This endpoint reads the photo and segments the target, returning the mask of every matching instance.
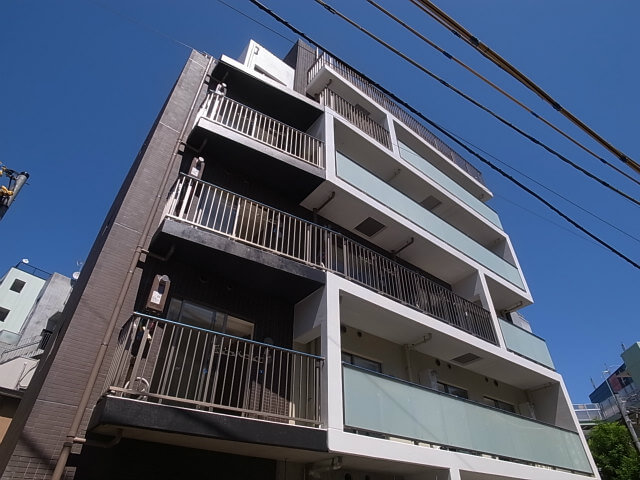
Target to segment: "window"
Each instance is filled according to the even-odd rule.
[[[4,322],[8,315],[10,311],[10,310],[0,307],[0,322]]]
[[[23,281],[15,278],[9,290],[19,293],[21,292],[26,283],[26,282]]]
[[[468,399],[468,391],[462,388],[440,382],[437,382],[436,387],[438,391],[452,395],[461,398]]]
[[[484,397],[484,402],[485,404],[504,411],[515,413],[515,406],[506,402],[488,397]]]
[[[343,362],[372,371],[379,373],[382,373],[382,368],[381,363],[371,360],[346,352],[342,352],[342,360]]]
[[[254,327],[253,323],[241,319],[191,302],[172,299],[167,316],[171,320],[205,329],[219,332],[246,339],[252,339]]]

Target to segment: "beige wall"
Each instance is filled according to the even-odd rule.
[[[425,377],[429,370],[434,370],[438,381],[466,389],[469,393],[469,399],[479,403],[484,403],[484,396],[512,404],[516,407],[516,412],[525,415],[529,412],[518,412],[518,405],[527,402],[527,397],[524,391],[467,370],[459,366],[413,350],[409,354],[414,379],[416,383],[426,384]],[[378,362],[382,364],[382,373],[405,380],[409,380],[404,346],[395,344],[384,339],[356,329],[349,326],[342,326],[342,350]],[[429,346],[427,341],[420,349],[428,351]]]

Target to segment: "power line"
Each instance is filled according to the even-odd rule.
[[[493,82],[445,50],[402,20],[372,0],[365,0],[370,4],[427,44],[481,80],[503,95],[537,119],[589,154],[636,184],[640,185],[640,181],[597,154],[592,150],[537,113]]]
[[[404,101],[358,70],[353,70],[401,105],[431,125],[458,145],[476,157],[481,161],[535,198],[576,228],[584,233],[601,245],[636,268],[640,270],[640,265],[598,237],[587,230],[538,194],[489,161],[473,150],[462,143],[444,129],[406,102]],[[340,58],[304,33],[295,27],[257,0],[248,0],[253,4],[276,20],[307,41],[318,48],[326,52],[337,59]]]
[[[500,199],[516,207],[517,207],[531,215],[536,217],[576,237],[582,240],[590,243],[599,247],[602,246],[591,239],[587,238],[568,228],[530,209],[519,204],[508,198],[501,195],[495,195]]]
[[[640,165],[607,141],[574,115],[561,106],[555,99],[498,54],[481,42],[461,25],[428,0],[411,0],[411,2],[448,29],[456,36],[462,39],[499,67],[539,96],[560,113],[567,118],[637,173],[640,173]]]
[[[550,188],[509,164],[500,159],[451,131],[447,129],[448,132],[460,139],[467,144],[487,155],[553,194],[587,214],[614,229],[633,240],[640,243],[640,239],[632,235],[594,213],[584,208],[561,194]],[[228,4],[221,0],[217,1],[252,21],[295,45],[295,40],[290,39],[284,35],[245,13]],[[580,236],[552,221],[512,201],[509,202],[514,205],[533,214],[546,221],[580,238],[584,239],[584,237]],[[307,48],[303,43],[300,47],[315,55],[315,51]],[[371,3],[371,0],[366,0]],[[624,173],[625,177],[628,174]]]
[[[281,33],[275,30],[254,18],[238,9],[227,3],[222,0],[215,0],[219,3],[223,5],[252,21],[268,30],[295,45],[295,40],[290,39]]]
[[[615,187],[590,172],[531,135],[524,131],[481,103],[474,99],[429,70],[425,67],[375,35],[363,27],[333,8],[322,0],[314,0],[319,4],[326,8],[329,12],[338,16],[350,24],[364,33],[372,39],[443,85],[474,105],[492,116],[505,125],[544,149],[564,162],[600,184],[640,207],[640,201]]]
[[[621,233],[631,239],[639,243],[640,243],[640,238],[637,237],[625,231],[596,214],[586,209],[558,192],[546,186],[540,182],[490,153],[458,135],[450,130],[442,127],[448,132],[465,143],[486,155],[531,181],[539,186],[589,215]]]
[[[145,23],[114,8],[101,2],[94,0],[86,0],[90,3],[114,14],[129,22],[145,29],[167,39],[180,46],[188,48],[190,50],[199,51],[188,44],[185,43],[150,25]]]

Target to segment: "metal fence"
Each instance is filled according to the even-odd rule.
[[[4,349],[0,348],[0,364],[7,362],[18,357],[25,358],[33,358],[42,354],[52,336],[52,332],[47,330],[43,330],[42,334],[28,338],[23,338],[15,345],[10,346]]]
[[[359,89],[375,102],[388,111],[415,133],[425,140],[446,157],[478,181],[484,185],[484,181],[481,172],[472,165],[422,124],[382,91],[347,65],[323,52],[308,71],[307,80],[309,84],[324,66],[328,66],[346,80]]]
[[[275,421],[315,426],[320,425],[320,383],[323,358],[159,318],[136,313],[122,327],[113,361],[106,380],[105,389],[109,394],[156,403],[194,408],[205,411],[221,412]]]
[[[391,144],[390,133],[381,125],[373,120],[366,114],[355,106],[328,88],[325,88],[320,95],[320,103],[332,109],[337,113],[359,129],[387,148],[391,149]]]
[[[308,134],[283,123],[220,94],[210,92],[203,106],[204,116],[214,122],[248,136],[262,143],[320,168],[324,168],[324,146],[323,142]]]
[[[173,188],[166,211],[168,216],[229,237],[315,267],[325,269],[364,286],[494,344],[498,344],[489,311],[461,297],[417,272],[409,269],[335,232],[186,175],[182,175]]]
[[[591,422],[600,421],[604,420],[599,404],[573,404],[573,408],[575,412],[577,418],[579,422],[587,423]]]

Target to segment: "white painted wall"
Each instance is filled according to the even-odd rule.
[[[38,361],[30,358],[16,358],[0,365],[0,387],[13,390],[20,389],[26,389],[35,371]]]
[[[287,87],[293,89],[295,70],[252,39],[247,46],[238,61],[243,64],[248,68],[282,84]]]
[[[46,281],[40,278],[12,267],[0,282],[0,307],[7,309],[9,313],[4,321],[0,323],[0,331],[4,330],[18,334],[21,330],[27,317],[38,297],[43,286],[45,285]],[[12,285],[16,279],[26,282],[19,293],[11,290]],[[0,341],[2,337],[0,333]]]

